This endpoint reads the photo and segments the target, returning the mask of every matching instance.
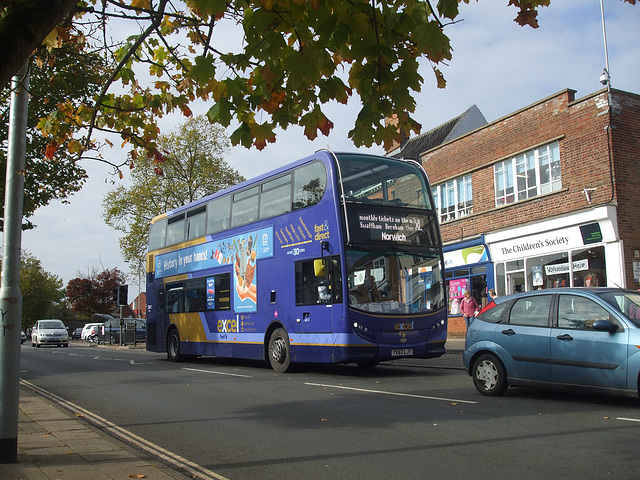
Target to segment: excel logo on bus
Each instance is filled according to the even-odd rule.
[[[217,331],[220,333],[238,333],[238,323],[236,319],[219,319],[217,325]]]
[[[409,322],[405,323],[399,323],[395,324],[395,330],[401,331],[408,330],[412,330],[414,329],[414,325],[413,322]]]

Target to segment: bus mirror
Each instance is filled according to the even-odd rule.
[[[324,259],[317,259],[315,260],[314,261],[314,272],[316,277],[325,277],[327,272],[326,271],[326,264]]]

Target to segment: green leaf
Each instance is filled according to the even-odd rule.
[[[208,83],[210,79],[214,78],[215,74],[216,68],[214,64],[214,60],[212,56],[198,56],[195,60],[195,64],[189,72],[189,77],[196,81],[198,83],[202,85]]]

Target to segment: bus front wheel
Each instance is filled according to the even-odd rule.
[[[279,373],[285,373],[289,369],[290,363],[290,346],[288,336],[286,330],[282,328],[278,328],[272,332],[269,340],[268,349],[269,361],[272,369]]]
[[[168,360],[175,362],[179,362],[181,358],[180,351],[180,341],[178,332],[175,328],[169,334],[167,340],[167,356]]]

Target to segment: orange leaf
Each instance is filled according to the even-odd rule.
[[[45,157],[50,160],[52,160],[53,159],[56,152],[59,148],[59,147],[55,142],[51,142],[46,146]]]

